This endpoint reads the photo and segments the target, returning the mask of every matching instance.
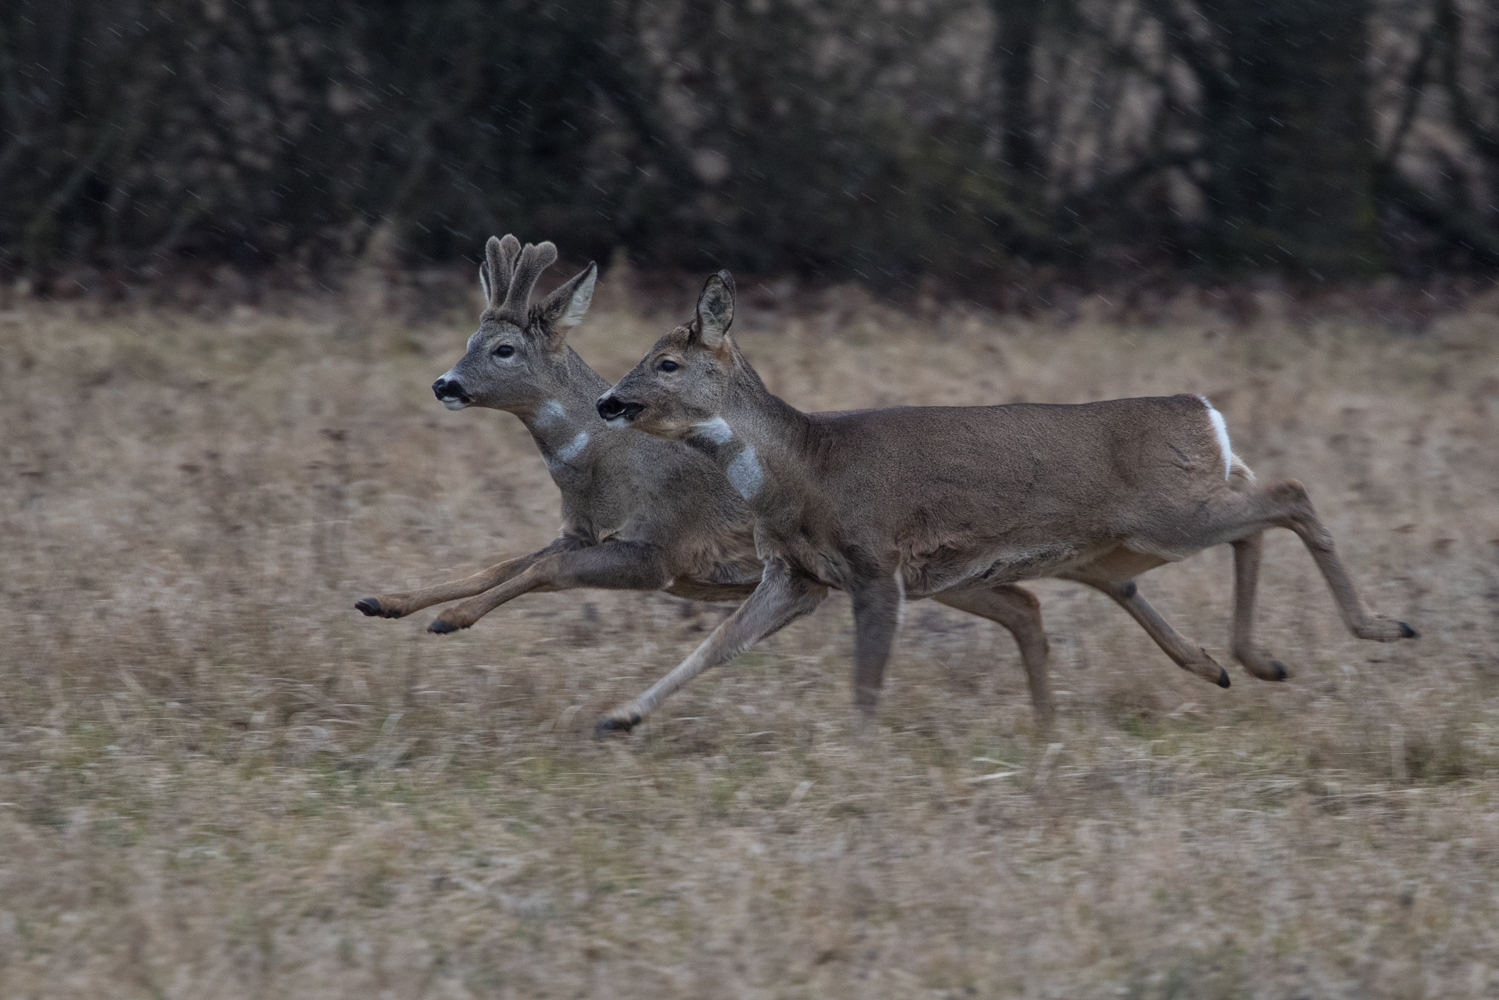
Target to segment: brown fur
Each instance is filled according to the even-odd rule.
[[[976,591],[1042,577],[1063,577],[1096,587],[1119,603],[1178,665],[1227,688],[1229,675],[1210,656],[1178,635],[1139,594],[1134,576],[1212,545],[1233,543],[1236,557],[1235,655],[1256,678],[1284,680],[1288,670],[1253,643],[1251,625],[1261,534],[1267,527],[1288,527],[1301,537],[1318,563],[1353,634],[1380,642],[1416,636],[1413,628],[1365,609],[1299,482],[1261,488],[1216,434],[1214,410],[1199,396],[1128,399],[1068,406],[910,407],[835,414],[805,414],[769,393],[728,334],[733,312],[733,278],[722,271],[704,289],[694,322],[667,335],[598,404],[608,421],[688,444],[715,462],[751,505],[764,572],[759,588],[692,656],[636,700],[604,716],[602,728],[628,728],[685,682],[816,607],[831,587],[850,593],[856,621],[855,698],[867,715],[875,706],[904,600],[930,596],[962,608]]]

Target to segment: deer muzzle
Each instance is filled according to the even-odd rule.
[[[606,394],[597,401],[596,408],[601,418],[606,422],[615,426],[625,426],[633,422],[645,408],[643,404],[623,401],[610,394]]]
[[[457,379],[444,375],[436,380],[432,386],[434,393],[440,402],[449,409],[455,410],[465,408],[473,402],[472,398]]]

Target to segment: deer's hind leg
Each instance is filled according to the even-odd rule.
[[[1234,657],[1256,678],[1273,681],[1286,680],[1291,672],[1284,664],[1255,643],[1253,637],[1253,620],[1255,608],[1258,577],[1262,551],[1263,532],[1257,531],[1231,543],[1234,551],[1235,579],[1232,636],[1232,649]]]
[[[1229,542],[1235,549],[1235,605],[1233,638],[1235,655],[1255,676],[1278,680],[1285,667],[1252,643],[1252,624],[1263,530],[1277,526],[1294,531],[1308,549],[1330,589],[1347,627],[1358,638],[1386,642],[1419,636],[1409,624],[1367,609],[1338,555],[1331,535],[1317,516],[1303,484],[1290,479],[1275,486],[1225,492],[1189,511],[1183,510],[1170,537],[1157,539],[1163,548],[1187,552]]]
[[[1317,517],[1304,486],[1296,480],[1289,480],[1274,487],[1269,491],[1283,511],[1277,523],[1294,531],[1301,539],[1316,563],[1332,593],[1347,627],[1357,638],[1386,642],[1418,637],[1419,633],[1408,624],[1390,616],[1370,611],[1363,602],[1336,552],[1333,538]]]
[[[991,588],[963,590],[934,595],[933,599],[948,606],[994,621],[1008,630],[1016,641],[1027,677],[1028,689],[1039,731],[1049,732],[1054,720],[1055,709],[1049,685],[1048,665],[1049,645],[1044,629],[1038,600],[1029,590],[1013,585],[1002,585]]]

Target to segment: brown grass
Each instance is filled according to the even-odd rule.
[[[522,598],[452,638],[356,614],[352,601],[376,590],[434,581],[543,544],[556,528],[556,494],[525,432],[508,414],[441,411],[426,387],[460,352],[470,308],[413,328],[306,305],[288,318],[241,310],[221,318],[23,303],[0,315],[0,589],[0,997],[183,997],[1487,997],[1499,993],[1499,453],[1499,322],[1460,316],[1417,338],[1332,322],[1231,329],[1207,314],[1152,328],[894,314],[844,294],[791,318],[764,307],[741,320],[741,341],[774,389],[806,408],[1092,398],[1201,389],[1225,412],[1237,447],[1263,479],[1303,478],[1372,604],[1420,627],[1421,642],[1379,646],[1348,638],[1300,543],[1282,531],[1268,545],[1260,619],[1263,642],[1298,670],[1284,686],[1234,675],[1227,692],[1180,672],[1107,600],[1073,585],[1041,583],[1061,710],[1055,744],[1036,746],[1014,645],[998,627],[925,603],[907,614],[876,736],[861,744],[850,727],[850,615],[842,598],[686,691],[630,739],[594,742],[593,718],[672,666],[727,610],[653,595],[586,592]],[[1145,590],[1169,618],[1227,664],[1230,558],[1216,549],[1147,577]],[[639,315],[616,290],[577,334],[577,346],[607,377],[620,375],[667,323]]]

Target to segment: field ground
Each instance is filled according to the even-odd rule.
[[[469,302],[418,326],[307,302],[279,314],[242,307],[217,315],[19,301],[0,315],[0,995],[10,1000],[115,997],[788,997],[1479,998],[1499,993],[1499,318],[1475,312],[1410,335],[1330,319],[1303,326],[1271,315],[1248,327],[1190,311],[1160,325],[1061,324],[968,313],[901,314],[836,292],[794,314],[747,307],[735,332],[773,389],[809,410],[901,403],[1066,401],[1190,390],[1209,394],[1259,478],[1305,480],[1371,604],[1419,627],[1421,641],[1383,646],[1350,639],[1297,539],[1279,531],[1267,543],[1259,634],[1297,673],[1284,685],[1253,681],[1227,655],[1231,553],[1216,549],[1146,577],[1142,587],[1167,617],[1231,668],[1226,692],[1179,671],[1105,598],[1069,584],[1038,584],[1052,642],[1060,724],[1049,741],[1036,741],[1014,644],[998,627],[925,602],[908,610],[876,732],[861,741],[851,723],[849,605],[842,598],[684,692],[630,738],[595,742],[593,719],[678,662],[728,610],[655,595],[579,592],[521,598],[458,636],[426,635],[427,614],[395,622],[360,617],[355,598],[439,579],[542,545],[556,529],[556,494],[526,432],[507,413],[442,411],[426,386],[458,356],[476,313]],[[673,319],[607,287],[574,343],[608,378],[620,375]]]

